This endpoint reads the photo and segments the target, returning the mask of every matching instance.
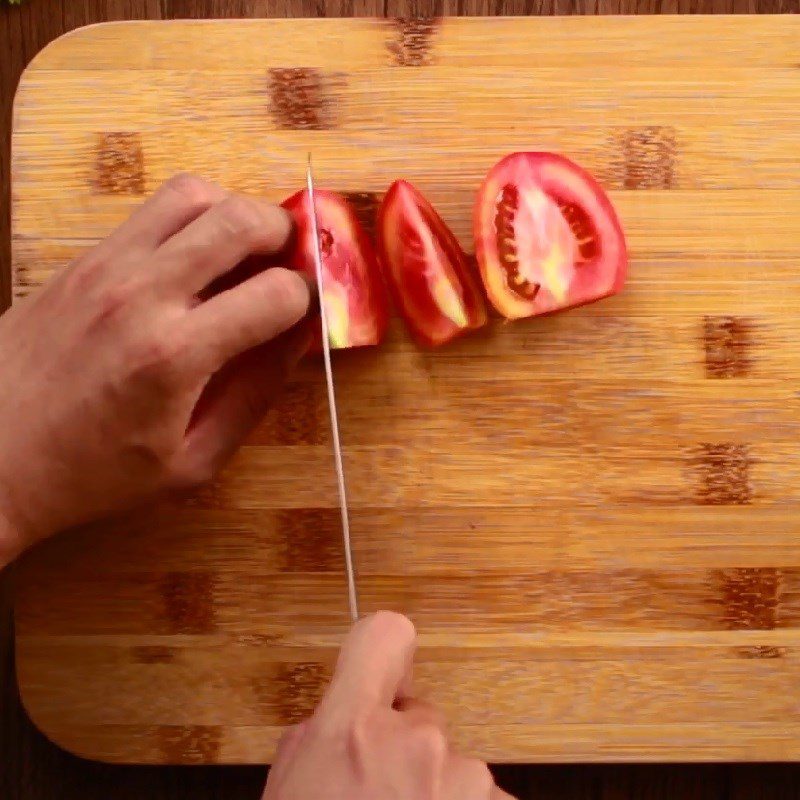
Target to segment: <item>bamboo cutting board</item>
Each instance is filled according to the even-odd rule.
[[[393,608],[410,614],[420,628],[419,689],[447,710],[458,745],[491,761],[784,759],[800,757],[800,391],[800,118],[799,17],[130,23],[79,30],[48,47],[25,73],[15,106],[13,153],[13,278],[17,299],[104,236],[170,174],[192,170],[233,188],[279,200],[301,186],[306,151],[313,150],[317,184],[350,193],[367,223],[387,183],[402,175],[423,189],[469,250],[471,205],[481,177],[502,154],[520,149],[550,149],[568,154],[594,172],[610,191],[627,231],[632,258],[629,285],[620,297],[555,316],[503,325],[435,352],[418,352],[397,321],[382,348],[336,355],[335,364],[362,608]],[[60,745],[88,757],[135,762],[261,762],[270,758],[282,728],[307,716],[324,686],[349,619],[322,368],[305,364],[282,400],[219,480],[194,496],[57,539],[31,554],[21,572],[17,608],[18,671],[23,700],[36,723]]]

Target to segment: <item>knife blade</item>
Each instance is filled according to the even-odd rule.
[[[349,609],[352,620],[357,622],[359,615],[355,573],[351,543],[346,487],[339,429],[335,392],[331,362],[329,329],[324,296],[324,285],[316,205],[315,200],[311,155],[309,152],[307,168],[307,187],[311,211],[311,224],[314,244],[313,253],[320,308],[322,332],[322,344],[330,421],[332,433],[334,461],[335,465],[347,578]]]

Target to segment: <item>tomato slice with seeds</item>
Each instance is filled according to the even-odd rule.
[[[487,318],[485,305],[478,281],[472,271],[468,260],[454,235],[433,207],[416,188],[406,181],[400,180],[391,185],[382,202],[378,217],[378,249],[385,276],[394,298],[412,334],[419,343],[428,346],[441,345],[469,330],[483,326]]]
[[[527,317],[588,303],[619,292],[625,280],[628,260],[624,235],[616,213],[605,192],[592,176],[567,158],[552,152],[513,153],[500,161],[489,173],[480,189],[475,208],[474,231],[479,269],[490,301],[501,314],[510,319]]]
[[[387,302],[374,249],[349,203],[340,195],[332,191],[318,189],[314,192],[323,275],[323,296],[328,324],[330,347],[339,349],[379,344],[385,332],[388,318]],[[310,198],[306,189],[290,197],[282,204],[293,216],[297,230],[296,240],[289,257],[289,266],[316,278]]]

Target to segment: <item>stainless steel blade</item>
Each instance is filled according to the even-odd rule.
[[[350,614],[354,622],[359,616],[355,574],[350,536],[349,519],[343,461],[342,457],[335,392],[333,379],[330,352],[329,329],[324,298],[324,287],[317,216],[311,162],[311,156],[309,152],[307,170],[307,186],[311,209],[311,219],[314,247],[314,260],[320,306],[323,354],[333,445],[333,449],[337,481],[347,577]]]

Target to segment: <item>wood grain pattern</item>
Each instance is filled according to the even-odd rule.
[[[473,190],[488,166],[504,151],[533,146],[558,149],[584,162],[608,185],[629,234],[633,259],[629,289],[611,301],[543,320],[501,326],[436,353],[419,353],[396,322],[381,351],[340,354],[336,366],[364,609],[392,606],[411,614],[421,630],[420,687],[452,717],[457,742],[490,760],[696,760],[794,757],[800,571],[794,545],[798,476],[794,383],[800,364],[794,353],[798,195],[796,19],[444,20],[429,28],[377,21],[135,25],[96,28],[59,41],[42,54],[23,78],[15,119],[14,288],[18,297],[106,232],[176,168],[197,170],[235,188],[277,199],[297,188],[305,150],[314,149],[318,183],[371,197],[402,172],[430,196],[467,246]],[[309,364],[298,374],[291,403],[270,416],[219,481],[195,497],[51,543],[24,564],[18,607],[19,676],[26,707],[49,735],[76,752],[117,761],[235,762],[264,760],[284,725],[305,713],[321,689],[347,622],[345,591],[330,512],[336,503],[319,369]],[[302,80],[310,108],[292,108],[274,81]],[[98,183],[99,170],[116,164],[121,174]],[[95,102],[75,104],[89,90]]]
[[[148,0],[143,3],[126,0],[28,0],[21,6],[8,8],[0,16],[0,39],[11,45],[0,49],[0,108],[7,123],[0,128],[5,146],[0,149],[0,183],[4,197],[8,197],[8,146],[11,98],[22,68],[46,42],[81,24],[119,18],[173,16],[243,16],[396,15],[443,13],[477,14],[666,13],[707,13],[800,11],[798,0],[684,0],[680,2],[643,0],[506,0],[416,0],[412,3],[405,0],[275,0],[251,2],[204,0]],[[8,607],[10,569],[0,575],[0,678],[3,693],[0,709],[0,795],[11,800],[93,800],[112,796],[118,800],[191,798],[195,800],[224,797],[228,800],[257,797],[264,773],[260,768],[132,767],[94,763],[77,759],[58,749],[37,732],[20,708],[14,673]],[[494,769],[502,785],[519,799],[658,798],[773,799],[797,797],[798,773],[797,765],[760,764],[756,765],[676,765],[578,766],[510,765]],[[0,294],[6,303],[10,290],[10,263],[6,214],[0,215]]]

